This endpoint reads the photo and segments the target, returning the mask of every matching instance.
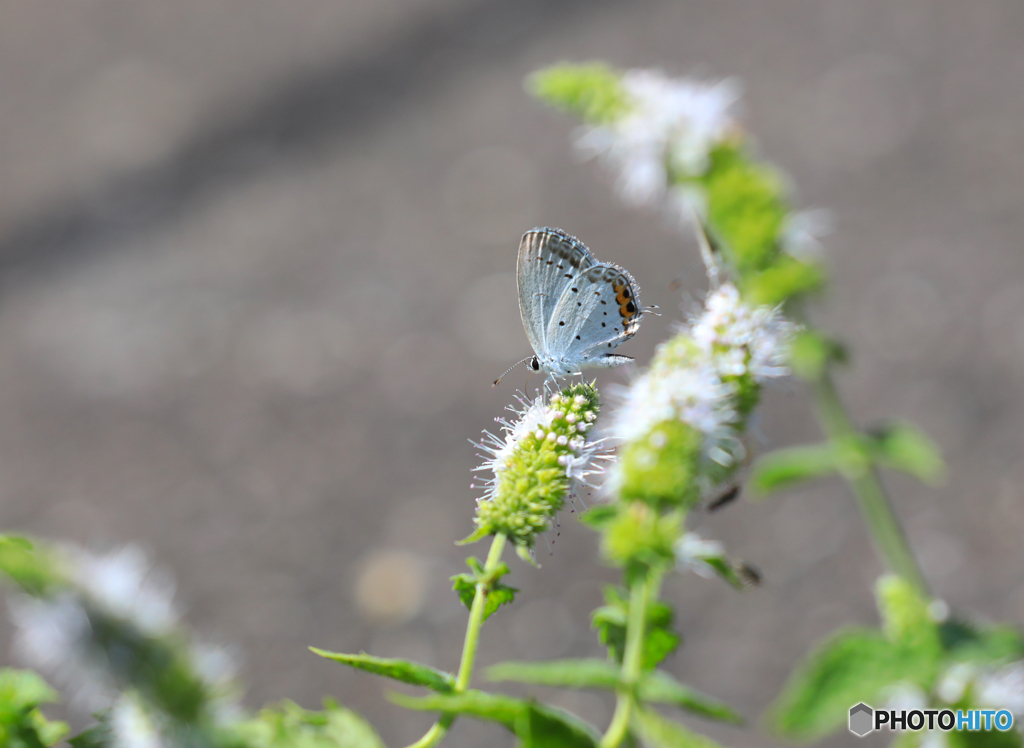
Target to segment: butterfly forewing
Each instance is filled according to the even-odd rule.
[[[557,307],[564,295],[574,282],[578,281],[581,275],[596,265],[594,258],[582,242],[558,229],[550,228],[538,228],[525,233],[521,241],[517,263],[517,274],[521,315],[529,341],[537,355],[545,356],[551,351],[563,350],[552,344],[548,331]]]

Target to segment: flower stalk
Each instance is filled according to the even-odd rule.
[[[504,534],[499,533],[494,536],[485,564],[483,575],[477,584],[467,626],[460,666],[454,687],[454,693],[464,692],[469,686],[474,667],[488,594],[500,565],[507,538]],[[443,714],[421,738],[407,748],[430,748],[440,743],[455,720],[455,716],[451,714]]]
[[[846,471],[844,475],[858,503],[862,516],[876,549],[890,570],[903,578],[914,587],[917,592],[926,598],[930,596],[928,585],[912,552],[889,499],[879,479],[876,468],[869,464],[856,472]],[[830,371],[826,366],[814,387],[814,395],[821,424],[829,438],[834,442],[840,443],[856,436],[857,432],[852,423],[841,400]]]

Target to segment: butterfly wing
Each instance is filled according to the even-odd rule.
[[[528,339],[536,354],[541,357],[559,349],[551,344],[548,333],[550,328],[549,321],[565,292],[580,275],[596,265],[593,256],[583,243],[558,228],[534,228],[523,235],[519,249],[517,261],[517,276],[521,316]]]
[[[565,288],[554,309],[546,334],[548,350],[557,351],[567,364],[578,367],[617,365],[626,361],[625,357],[607,355],[637,332],[642,314],[638,298],[639,288],[630,274],[615,264],[595,264],[581,273]]]

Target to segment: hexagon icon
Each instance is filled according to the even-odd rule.
[[[873,709],[862,702],[850,708],[848,725],[850,732],[860,737],[864,737],[873,731]]]

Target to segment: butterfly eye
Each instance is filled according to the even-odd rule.
[[[540,368],[539,362],[536,356],[535,356],[530,363],[531,368],[535,371],[538,371]]]

